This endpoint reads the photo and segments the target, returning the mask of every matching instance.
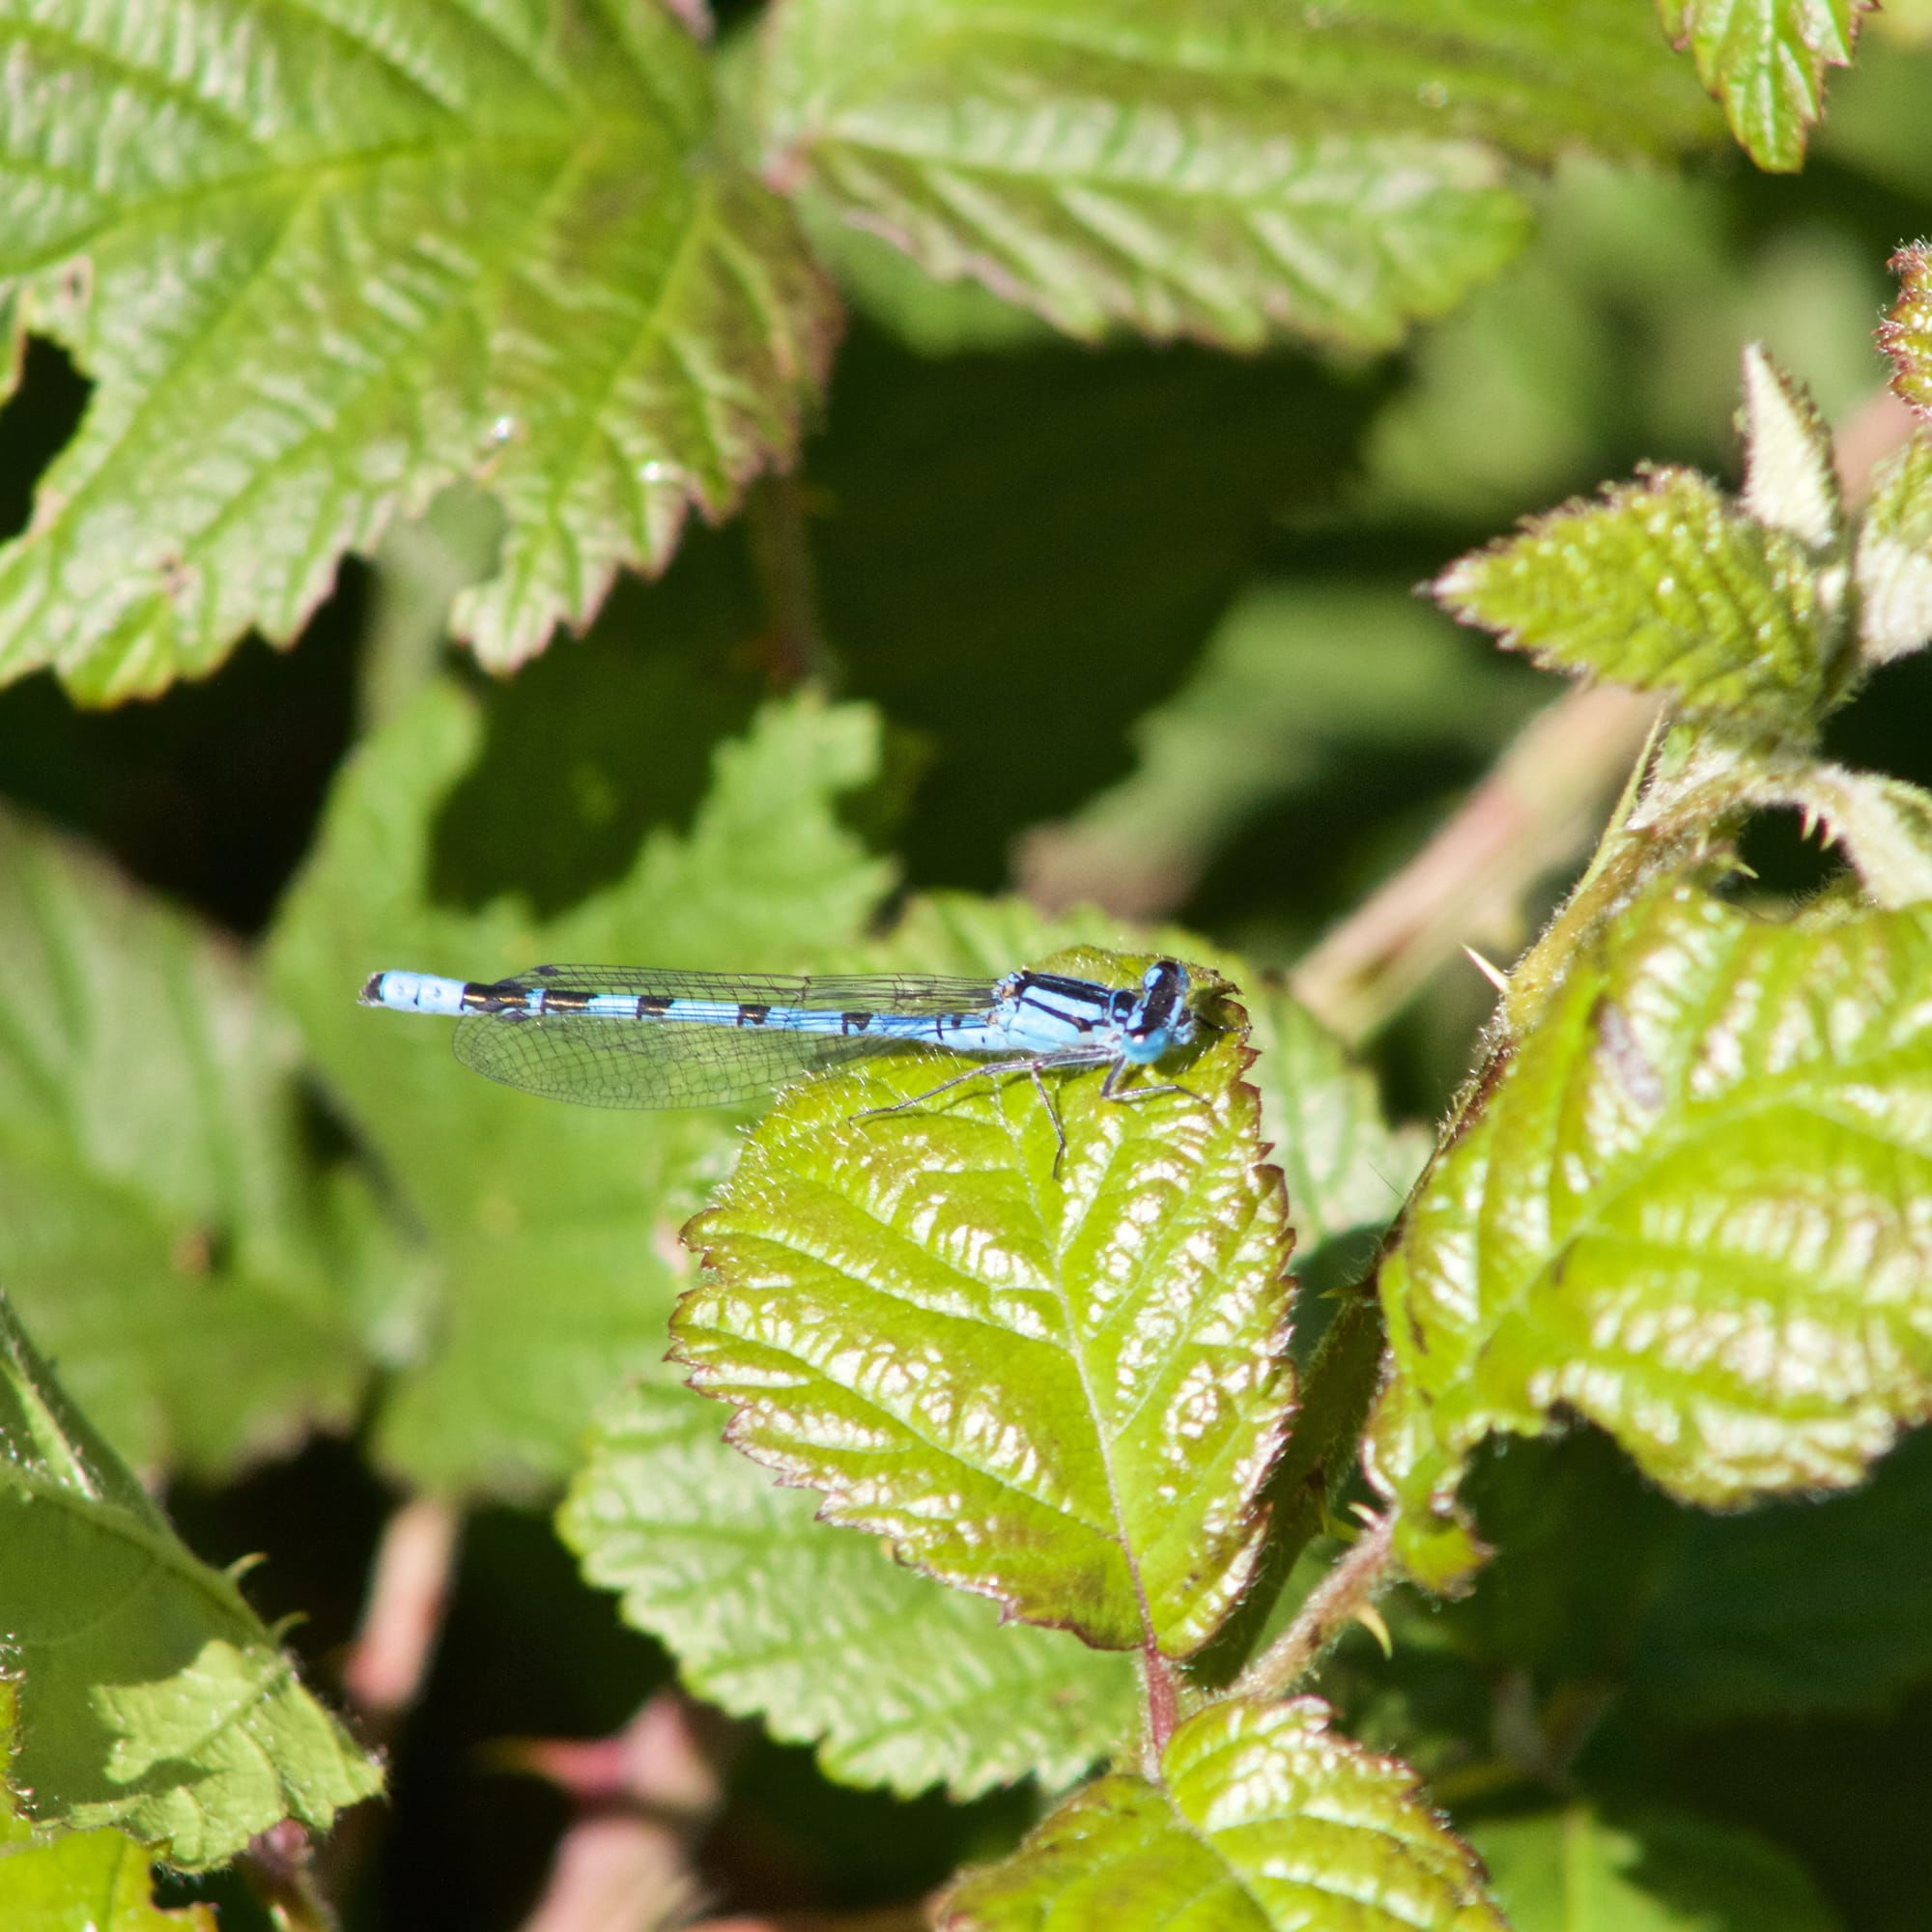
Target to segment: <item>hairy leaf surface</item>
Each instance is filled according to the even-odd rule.
[[[0,1297],[0,1657],[18,1685],[15,1737],[7,1776],[25,1818],[78,1831],[118,1826],[173,1864],[203,1867],[234,1857],[252,1836],[290,1816],[325,1830],[337,1810],[380,1790],[380,1771],[302,1688],[290,1662],[243,1600],[233,1578],[195,1560],[127,1468],[68,1402]]]
[[[1855,569],[1859,600],[1859,636],[1861,652],[1870,663],[1882,663],[1918,650],[1932,638],[1932,436],[1922,431],[1880,466],[1873,477],[1871,497],[1860,526]]]
[[[847,1782],[883,1785],[907,1796],[937,1781],[961,1798],[1034,1775],[1049,1787],[1065,1784],[1130,1735],[1137,1712],[1138,1681],[1125,1656],[1089,1649],[1065,1634],[1000,1622],[993,1606],[897,1565],[872,1542],[815,1521],[813,1498],[786,1488],[723,1440],[721,1411],[680,1387],[645,1382],[607,1404],[592,1437],[590,1460],[567,1499],[560,1525],[593,1581],[623,1592],[626,1620],[659,1637],[678,1658],[691,1688],[728,1712],[760,1715],[777,1738],[818,1745],[827,1773]]]
[[[0,678],[50,664],[82,697],[104,702],[211,670],[249,627],[287,641],[329,586],[339,558],[459,475],[486,479],[508,516],[497,574],[460,602],[456,625],[495,666],[527,657],[559,620],[585,621],[620,564],[661,569],[690,507],[723,516],[748,473],[789,454],[799,404],[822,369],[829,304],[783,205],[717,154],[705,56],[658,0],[332,0],[315,9],[276,1],[239,12],[218,0],[12,1],[0,10],[10,132],[0,278],[19,291],[13,321],[61,340],[98,385],[78,435],[45,478],[29,530],[0,553]]]
[[[1761,169],[1792,173],[1803,165],[1808,131],[1823,116],[1826,71],[1849,65],[1861,15],[1872,9],[1877,0],[1659,0],[1660,14],[1676,46],[1690,51],[1701,82],[1723,106],[1733,134]]]
[[[849,221],[888,237],[940,277],[972,275],[1076,335],[1095,336],[1111,325],[1250,348],[1282,331],[1366,346],[1393,343],[1412,317],[1440,312],[1516,249],[1529,212],[1507,179],[1506,155],[1540,156],[1579,140],[1617,149],[1681,143],[1702,120],[1641,14],[1595,0],[1555,8],[1369,0],[1319,16],[1266,0],[790,0],[770,20],[759,103],[768,176],[784,185],[804,182]]]
[[[1487,1897],[1476,1859],[1427,1805],[1408,1768],[1330,1733],[1327,1707],[1310,1697],[1265,1705],[1234,1701],[1213,1705],[1179,1727],[1162,1756],[1160,1782],[1120,1772],[1097,1780],[1053,1813],[1004,1863],[965,1875],[941,1907],[940,1924],[949,1932],[1115,1932],[1130,1909],[1134,1922],[1176,1932],[1287,1932],[1332,1925],[1355,1932],[1506,1932],[1505,1922]]]
[[[696,1385],[736,1406],[730,1439],[792,1482],[824,1492],[823,1516],[887,1536],[902,1558],[948,1581],[993,1596],[1025,1620],[1069,1627],[1102,1648],[1149,1645],[1184,1657],[1211,1636],[1252,1571],[1264,1523],[1254,1498],[1278,1447],[1292,1391],[1285,1354],[1289,1237],[1279,1171],[1261,1165],[1260,1111],[1237,1031],[1226,1030],[1173,1070],[1187,1089],[1130,1106],[1099,1099],[1100,1073],[1049,1075],[1068,1142],[1058,1175],[1053,1122],[1030,1080],[972,1081],[927,1101],[918,1097],[962,1065],[944,1058],[878,1061],[791,1093],[753,1135],[734,1179],[685,1236],[705,1255],[707,1280],[679,1303],[673,1334]],[[1050,969],[1129,984],[1147,962],[1085,950],[1056,956]],[[856,1118],[908,1100],[904,1113]]]
[[[1801,736],[1811,728],[1826,698],[1833,645],[1804,546],[1791,535],[1738,513],[1708,481],[1690,471],[1660,468],[1637,481],[1527,522],[1520,533],[1460,559],[1433,586],[1443,607],[1545,665],[1664,694],[1683,708],[1762,731]]]
[[[1932,909],[1856,914],[1782,925],[1758,923],[1683,887],[1653,891],[1593,953],[1578,957],[1472,1124],[1436,1167],[1379,1279],[1397,1372],[1378,1418],[1374,1455],[1400,1506],[1404,1558],[1425,1581],[1452,1581],[1473,1559],[1463,1532],[1449,1520],[1464,1456],[1490,1432],[1539,1433],[1559,1407],[1595,1419],[1666,1490],[1704,1507],[1733,1506],[1762,1492],[1855,1484],[1902,1425],[1932,1410]]]

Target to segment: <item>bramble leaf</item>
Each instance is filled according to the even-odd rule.
[[[1000,1622],[994,1607],[896,1564],[875,1543],[814,1521],[814,1498],[786,1488],[723,1440],[721,1412],[685,1389],[654,1380],[607,1403],[591,1437],[590,1457],[562,1510],[559,1525],[593,1581],[623,1592],[625,1617],[672,1650],[692,1690],[733,1714],[758,1714],[777,1738],[817,1745],[828,1775],[910,1795],[937,1781],[961,1798],[1033,1775],[1050,1788],[1067,1783],[1130,1734],[1137,1715],[1138,1678],[1125,1656],[1089,1649],[1063,1634]]]
[[[166,1912],[154,1903],[150,1855],[125,1833],[108,1828],[37,1838],[31,1826],[14,1811],[5,1793],[0,1792],[0,1920],[13,1932],[219,1932],[213,1907],[205,1903]],[[15,1687],[0,1679],[0,1738],[13,1739],[15,1719]]]
[[[1463,621],[1494,631],[1508,648],[1524,650],[1541,664],[1668,695],[1681,708],[1761,732],[1800,738],[1811,731],[1827,699],[1834,644],[1804,545],[1741,514],[1707,480],[1686,469],[1659,469],[1631,483],[1526,522],[1520,533],[1458,560],[1433,585],[1438,601]]]
[[[1129,1901],[1134,1922],[1176,1932],[1293,1932],[1293,1928],[1347,1925],[1353,1932],[1507,1932],[1504,1919],[1487,1898],[1478,1861],[1427,1805],[1408,1768],[1330,1733],[1326,1706],[1304,1696],[1273,1704],[1223,1701],[1180,1724],[1162,1754],[1160,1782],[1120,1772],[1097,1779],[1054,1812],[1002,1864],[967,1873],[942,1902],[938,1923],[950,1932],[1117,1932]]]
[[[527,658],[560,620],[583,623],[622,564],[661,570],[690,508],[724,516],[749,473],[790,455],[800,403],[820,376],[832,325],[829,299],[783,204],[718,153],[706,56],[658,0],[528,0],[439,7],[417,0],[229,9],[213,0],[125,0],[105,8],[9,0],[0,16],[10,73],[9,218],[0,223],[0,274],[21,291],[14,321],[62,341],[97,385],[78,436],[44,478],[30,529],[0,553],[0,679],[50,664],[80,697],[103,703],[211,670],[250,626],[286,642],[329,586],[339,559],[460,475],[488,481],[508,517],[497,574],[459,601],[455,626],[496,667]]]
[[[1794,536],[1815,554],[1833,551],[1844,538],[1845,521],[1830,431],[1809,393],[1776,363],[1761,344],[1747,344],[1743,356],[1746,475],[1741,504],[1756,523]]]
[[[1616,1932],[1838,1932],[1839,1922],[1797,1860],[1750,1833],[1679,1814],[1650,1813],[1613,1823],[1574,1804],[1561,1812],[1497,1820],[1470,1827],[1469,1839],[1485,1861],[1513,1932],[1576,1932],[1590,1925]]]
[[[1932,1414],[1932,908],[1844,914],[1785,925],[1757,923],[1681,886],[1654,890],[1569,971],[1479,1114],[1435,1168],[1379,1278],[1396,1372],[1372,1432],[1374,1463],[1398,1505],[1397,1547],[1417,1578],[1439,1588],[1465,1574],[1475,1555],[1452,1507],[1465,1455],[1489,1433],[1537,1434],[1564,1407],[1606,1428],[1651,1478],[1683,1500],[1718,1509],[1771,1492],[1852,1485],[1905,1423]]]
[[[894,1116],[858,1117],[920,1097],[961,1065],[930,1058],[883,1059],[789,1093],[751,1137],[732,1181],[685,1233],[708,1268],[673,1317],[675,1350],[699,1388],[735,1406],[729,1439],[791,1482],[823,1491],[825,1518],[889,1537],[901,1558],[950,1582],[993,1596],[1020,1619],[1072,1628],[1093,1644],[1188,1655],[1211,1635],[1250,1576],[1264,1526],[1254,1497],[1278,1448],[1293,1387],[1285,1355],[1289,1238],[1279,1172],[1261,1165],[1260,1112],[1237,1032],[1220,1031],[1173,1072],[1187,1088],[1134,1105],[1101,1101],[1099,1072],[1051,1076],[1068,1145],[1057,1173],[1053,1121],[1027,1078],[971,1082]],[[1126,984],[1146,963],[1080,949],[1046,962],[1052,970]]]
[[[0,929],[7,933],[9,994],[0,1016],[0,1277],[61,1368],[71,1393],[123,1454],[143,1464],[211,1471],[291,1443],[317,1423],[347,1424],[367,1372],[332,1241],[371,1208],[351,1176],[318,1184],[301,1140],[294,1029],[266,1003],[242,959],[185,915],[139,892],[92,852],[18,815],[0,812]]]
[[[336,788],[315,857],[285,906],[271,946],[271,969],[327,1088],[362,1143],[378,1152],[423,1235],[419,1280],[392,1279],[380,1320],[398,1371],[376,1435],[383,1459],[429,1489],[522,1491],[568,1471],[592,1409],[630,1374],[657,1362],[681,1267],[674,1231],[730,1164],[740,1114],[721,1109],[619,1115],[548,1102],[480,1081],[451,1061],[447,1025],[358,1009],[355,990],[369,971],[402,965],[487,980],[551,958],[795,971],[860,930],[891,877],[838,820],[839,798],[874,776],[878,734],[870,712],[803,699],[767,706],[745,736],[716,749],[711,788],[686,832],[653,825],[622,881],[547,921],[508,893],[472,911],[438,903],[432,894],[437,812],[478,754],[483,724],[477,703],[441,685],[364,745]],[[671,704],[654,728],[668,734],[690,729]]]
[[[1870,663],[1881,663],[1915,652],[1932,639],[1932,436],[1922,431],[1880,466],[1873,478],[1871,498],[1861,522],[1855,559],[1855,576],[1859,596],[1859,637],[1861,653]]]
[[[18,1685],[16,1736],[7,1774],[22,1814],[34,1824],[82,1831],[118,1826],[173,1864],[198,1868],[231,1859],[250,1838],[289,1816],[324,1830],[337,1810],[380,1790],[380,1771],[299,1684],[292,1664],[244,1602],[233,1578],[195,1560],[126,1467],[68,1402],[0,1299],[0,1655]]]
[[[1901,280],[1900,294],[1878,334],[1879,345],[1893,364],[1892,390],[1922,416],[1932,416],[1932,243],[1920,242],[1896,252],[1889,265]]]
[[[1578,141],[1623,150],[1676,146],[1700,132],[1702,116],[1645,21],[1626,8],[1581,0],[1554,10],[1480,3],[1444,15],[1412,0],[1364,0],[1332,16],[1249,0],[1178,10],[1166,0],[1024,0],[992,8],[972,0],[792,0],[770,18],[755,105],[770,179],[810,190],[854,224],[886,236],[942,279],[970,274],[1074,335],[1096,336],[1111,325],[1248,348],[1285,331],[1366,347],[1394,343],[1413,317],[1440,312],[1515,251],[1527,228],[1528,207],[1508,181],[1507,156],[1540,158]]]
[[[1760,805],[1796,805],[1808,822],[1822,823],[1827,840],[1842,845],[1864,892],[1878,905],[1894,908],[1932,899],[1932,794],[1906,781],[1808,756],[1795,760],[1770,759],[1739,765],[1740,794]]]
[[[1722,105],[1734,135],[1761,169],[1790,173],[1802,167],[1808,131],[1823,116],[1826,69],[1849,65],[1861,17],[1877,0],[1659,0],[1660,14],[1674,45],[1692,54],[1700,81]]]

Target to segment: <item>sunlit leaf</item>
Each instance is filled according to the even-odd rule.
[[[0,1795],[0,1921],[12,1932],[218,1932],[213,1908],[203,1904],[166,1912],[154,1905],[150,1855],[123,1833],[109,1829],[39,1836]],[[0,1681],[0,1737],[13,1737],[15,1699],[14,1686]]]
[[[1248,347],[1283,331],[1369,346],[1393,343],[1412,317],[1440,312],[1515,250],[1529,212],[1508,178],[1507,158],[1589,141],[1620,150],[1682,143],[1702,122],[1642,15],[1593,0],[1549,9],[1483,3],[1444,14],[1407,0],[1366,0],[1330,16],[1251,0],[1179,9],[1163,0],[1035,0],[993,8],[962,0],[793,0],[771,19],[758,102],[768,176],[787,185],[804,183],[853,223],[888,237],[938,277],[975,276],[1073,334],[1095,336],[1110,325]]]
[[[300,1138],[294,1031],[265,1001],[237,952],[115,874],[96,854],[21,817],[0,814],[0,927],[7,935],[8,996],[0,1015],[0,1278],[61,1368],[68,1387],[123,1453],[141,1463],[211,1468],[297,1440],[312,1424],[348,1421],[365,1372],[331,1238],[367,1207],[347,1179],[337,1193],[316,1183]]]
[[[894,1116],[855,1117],[920,1096],[955,1066],[887,1059],[792,1092],[753,1133],[732,1181],[685,1236],[706,1259],[707,1280],[679,1303],[673,1334],[697,1386],[736,1406],[730,1439],[792,1482],[823,1491],[825,1518],[883,1534],[903,1559],[946,1580],[993,1596],[1022,1619],[1069,1627],[1102,1647],[1152,1646],[1184,1656],[1209,1637],[1250,1576],[1264,1525],[1254,1496],[1277,1449],[1292,1387],[1285,1356],[1288,1236],[1279,1171],[1261,1165],[1260,1113],[1237,1033],[1223,1030],[1174,1071],[1186,1088],[1133,1106],[1099,1099],[1100,1073],[1050,1076],[1068,1143],[1057,1172],[1053,1121],[1027,1078],[973,1082]],[[1085,950],[1056,957],[1051,969],[1128,984],[1146,963]]]
[[[1816,553],[1833,549],[1844,536],[1844,517],[1830,431],[1810,395],[1772,359],[1761,344],[1747,345],[1743,356],[1746,468],[1742,505],[1756,522],[1793,536]]]
[[[1520,534],[1464,556],[1433,586],[1445,608],[1548,666],[1664,694],[1682,707],[1762,731],[1800,736],[1811,730],[1828,694],[1835,641],[1803,544],[1734,510],[1710,482],[1688,470],[1659,469],[1637,481],[1526,522]]]
[[[24,1817],[36,1825],[80,1830],[118,1826],[173,1864],[202,1867],[233,1857],[250,1837],[290,1816],[323,1830],[339,1808],[377,1792],[381,1773],[300,1686],[291,1662],[244,1602],[232,1577],[201,1565],[182,1544],[127,1468],[68,1402],[0,1299],[0,1656],[18,1686],[16,1737],[7,1775]]]
[[[1764,1492],[1854,1484],[1903,1424],[1932,1412],[1932,910],[1844,914],[1785,925],[1759,923],[1681,887],[1656,889],[1592,952],[1577,958],[1478,1116],[1435,1169],[1379,1279],[1397,1372],[1378,1419],[1374,1455],[1400,1506],[1399,1547],[1421,1579],[1440,1584],[1465,1572],[1474,1555],[1451,1513],[1464,1457],[1490,1432],[1538,1434],[1559,1407],[1595,1419],[1662,1485],[1685,1501],[1720,1508]]]
[[[1352,1932],[1508,1932],[1486,1894],[1477,1860],[1420,1798],[1412,1771],[1330,1733],[1326,1707],[1310,1697],[1267,1705],[1227,1701],[1182,1723],[1162,1755],[1160,1781],[1117,1772],[1093,1783],[1055,1812],[1002,1864],[967,1874],[941,1906],[939,1923],[949,1932],[1114,1932],[1129,1921],[1172,1932],[1290,1932],[1346,1926]]]
[[[729,1712],[759,1715],[780,1739],[817,1744],[830,1776],[909,1794],[937,1781],[960,1797],[1034,1775],[1050,1787],[1065,1783],[1130,1736],[1137,1713],[1137,1678],[1127,1657],[1090,1649],[1064,1634],[999,1622],[994,1606],[896,1565],[874,1542],[813,1520],[814,1497],[787,1489],[723,1440],[721,1411],[682,1388],[647,1382],[614,1399],[599,1417],[588,1463],[566,1502],[560,1524],[593,1581],[623,1592],[626,1618],[668,1646],[694,1690]]]
[[[462,474],[486,479],[509,520],[497,576],[460,601],[456,625],[494,665],[527,657],[559,620],[584,621],[621,564],[661,569],[691,507],[721,517],[752,470],[785,458],[828,345],[829,303],[783,205],[720,155],[704,54],[657,0],[512,0],[504,6],[350,0],[316,11],[273,3],[238,14],[214,0],[120,0],[104,8],[16,0],[0,12],[9,73],[9,216],[0,222],[0,273],[24,290],[14,319],[64,342],[98,386],[77,437],[44,479],[30,529],[0,554],[0,677],[51,664],[77,695],[104,701],[209,671],[250,626],[286,641],[328,588],[343,551],[369,548],[386,522]]]
[[[1920,432],[1878,468],[1872,481],[1871,497],[1860,526],[1854,573],[1859,595],[1859,640],[1863,656],[1877,664],[1915,652],[1932,639],[1932,435]]]
[[[1723,106],[1734,135],[1762,169],[1790,172],[1802,167],[1808,131],[1823,116],[1826,70],[1848,65],[1861,17],[1877,0],[1659,0],[1660,14],[1675,44],[1692,53],[1699,78]]]
[[[1789,1855],[1751,1833],[1683,1815],[1655,1813],[1610,1823],[1578,1804],[1560,1811],[1475,1825],[1468,1834],[1490,1869],[1494,1891],[1516,1932],[1837,1932],[1839,1922],[1801,1865]]]
[[[316,856],[277,923],[271,965],[333,1100],[385,1167],[423,1235],[420,1282],[392,1280],[384,1328],[399,1372],[377,1430],[381,1455],[430,1488],[523,1488],[567,1471],[594,1406],[632,1372],[657,1362],[682,1264],[674,1231],[729,1165],[739,1115],[721,1110],[616,1115],[546,1101],[482,1082],[451,1060],[446,1024],[358,1009],[355,992],[368,972],[396,965],[487,980],[551,958],[746,970],[799,970],[862,928],[890,876],[838,820],[838,800],[874,775],[877,728],[869,712],[802,699],[766,708],[745,737],[716,749],[711,788],[687,831],[655,825],[620,883],[546,921],[507,893],[473,911],[436,902],[431,886],[437,812],[478,755],[482,720],[474,702],[441,686],[360,749],[333,797]],[[689,727],[670,710],[649,727],[669,735]]]

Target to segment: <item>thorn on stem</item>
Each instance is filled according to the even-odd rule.
[[[1507,995],[1509,988],[1507,974],[1471,947],[1464,945],[1462,949],[1465,955],[1482,975],[1499,994]]]

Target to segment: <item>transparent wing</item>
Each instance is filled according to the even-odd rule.
[[[544,965],[514,976],[502,983],[567,990],[726,1001],[838,1010],[861,1010],[919,1016],[981,1009],[993,1000],[993,983],[987,980],[904,974],[857,976],[805,977],[691,972],[631,966]]]
[[[458,1021],[453,1046],[459,1061],[490,1078],[548,1097],[613,1108],[703,1106],[750,1099],[796,1078],[885,1053],[922,1050],[919,1044],[878,1036],[798,1033],[773,1027],[736,1027],[655,1019],[637,1021],[571,1014],[530,1016],[470,1015]],[[901,976],[820,978],[689,973],[624,967],[556,966],[539,968],[505,982],[566,991],[601,992],[843,1011],[924,1014],[981,1010],[992,996],[986,981]]]

